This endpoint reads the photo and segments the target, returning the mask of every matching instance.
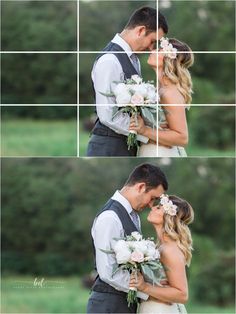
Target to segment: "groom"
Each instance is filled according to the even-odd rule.
[[[96,109],[98,118],[92,132],[92,136],[89,142],[87,152],[87,156],[136,156],[137,149],[128,150],[126,142],[128,134],[130,118],[127,113],[122,113],[120,110],[116,115],[115,119],[113,119],[115,101],[114,97],[106,97],[100,93],[109,93],[114,86],[114,81],[122,81],[130,78],[135,74],[141,76],[141,71],[139,59],[134,52],[139,51],[145,51],[154,49],[157,37],[157,23],[156,9],[149,7],[142,7],[133,13],[124,29],[120,34],[116,34],[110,43],[104,48],[102,53],[96,58],[92,71],[92,78],[96,101]],[[138,140],[147,143],[149,138],[138,135]]]
[[[159,167],[146,163],[148,164],[142,164],[136,167],[129,176],[125,184],[121,190],[116,192],[98,213],[95,218],[92,228],[92,234],[94,247],[95,263],[98,275],[92,288],[92,293],[88,301],[87,309],[87,313],[136,313],[137,307],[134,305],[129,308],[126,300],[129,284],[130,274],[126,271],[119,270],[113,277],[112,272],[113,267],[116,263],[114,256],[102,252],[101,249],[110,249],[111,245],[115,243],[114,238],[119,238],[130,234],[134,231],[141,232],[140,220],[138,214],[146,207],[151,207],[156,199],[168,189],[168,183],[165,175]],[[145,300],[149,299],[147,295],[138,291],[138,297]]]

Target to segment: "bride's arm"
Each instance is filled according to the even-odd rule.
[[[185,268],[185,261],[183,256],[181,252],[177,249],[168,248],[163,250],[161,259],[164,266],[167,268],[166,273],[169,285],[165,287],[154,286],[151,284],[145,282],[141,273],[138,277],[137,284],[134,277],[130,282],[130,286],[135,286],[138,290],[143,292],[149,295],[154,298],[164,302],[175,303],[186,303],[188,299],[188,287]]]
[[[158,141],[159,145],[170,146],[178,145],[181,146],[186,146],[188,143],[188,130],[185,111],[185,107],[183,106],[163,106],[166,111],[166,119],[168,124],[168,128],[164,130],[158,130]]]
[[[163,104],[163,108],[167,111],[166,115],[166,119],[168,124],[168,129],[162,130],[158,130],[158,141],[159,145],[168,146],[175,146],[173,145],[186,146],[188,143],[188,130],[186,118],[185,102],[183,97],[176,88],[172,88],[165,92],[161,100]]]
[[[145,125],[144,122],[144,121],[141,116],[138,116],[138,125],[136,125],[136,122],[134,118],[131,118],[129,130],[133,130],[137,132],[139,134],[144,136],[148,138],[152,141],[156,143],[157,141],[157,132],[156,128],[152,128]]]

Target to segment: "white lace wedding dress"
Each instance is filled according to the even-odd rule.
[[[187,314],[187,312],[184,305],[175,303],[170,305],[165,304],[154,301],[145,301],[140,304],[139,311],[138,313],[143,314]]]
[[[187,157],[186,151],[185,151],[184,147],[178,146],[173,146],[170,148],[164,146],[158,145],[158,157]],[[159,112],[160,117],[158,118],[165,124],[167,124],[166,116],[164,112],[165,111],[160,111],[162,112]],[[189,109],[187,106],[186,109]]]
[[[149,143],[145,144],[141,144],[140,148],[139,146],[138,155],[136,156],[143,157],[157,157],[157,145],[154,143]]]
[[[158,145],[158,148],[155,143],[151,143],[143,144],[143,142],[139,148],[137,156],[140,157],[187,157],[186,151],[185,151],[184,147],[177,146],[173,146],[170,148],[164,146]],[[159,118],[164,123],[162,124],[167,124],[167,122],[166,117],[164,112],[159,112],[160,117]]]
[[[148,301],[143,301],[139,306],[138,313],[143,314],[187,314],[186,308],[185,307],[183,304],[173,303],[170,305],[169,305],[152,300],[146,300]],[[165,279],[166,279],[164,268],[162,268],[163,273],[162,278]]]

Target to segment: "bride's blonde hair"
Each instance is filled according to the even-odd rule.
[[[175,59],[172,59],[168,57],[164,57],[163,64],[163,73],[172,83],[176,84],[179,91],[183,96],[185,100],[186,104],[190,104],[192,100],[191,93],[192,95],[192,81],[190,73],[188,68],[192,66],[194,62],[194,57],[190,47],[186,44],[174,38],[169,39],[169,41],[173,46],[173,47],[177,49],[177,55]]]
[[[192,208],[190,204],[186,201],[176,196],[172,195],[168,197],[173,203],[173,204],[177,206],[177,212],[175,216],[172,216],[168,214],[164,214],[164,221],[163,230],[165,235],[176,242],[179,248],[182,252],[185,258],[187,266],[189,266],[191,261],[192,255],[191,250],[192,252],[192,240],[191,233],[189,229],[188,225],[193,222],[194,218],[194,213]]]

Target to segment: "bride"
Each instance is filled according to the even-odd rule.
[[[160,204],[156,206],[152,207],[147,219],[154,227],[159,241],[160,259],[163,265],[163,273],[165,276],[168,284],[164,286],[161,285],[155,286],[149,283],[145,282],[143,276],[139,273],[137,278],[131,274],[130,287],[135,287],[139,290],[149,295],[149,300],[141,302],[138,313],[153,313],[157,314],[172,313],[187,313],[183,303],[186,303],[188,299],[188,286],[185,267],[190,265],[191,258],[192,242],[191,234],[188,225],[193,221],[194,215],[193,210],[190,204],[184,200],[176,196],[163,195],[160,199]]]
[[[188,130],[185,110],[191,102],[192,82],[188,68],[193,64],[194,60],[193,54],[190,48],[185,44],[176,39],[163,38],[160,40],[161,46],[158,55],[158,70],[157,67],[157,63],[156,52],[151,53],[148,60],[148,64],[158,73],[158,78],[159,86],[158,91],[160,99],[161,109],[159,112],[159,121],[161,121],[158,131],[158,157],[172,157],[187,156],[184,147],[188,142]],[[140,116],[138,119],[138,124],[131,118],[130,130],[134,130],[138,133],[150,138],[148,144],[142,144],[137,155],[143,157],[152,157],[157,156],[157,134],[156,129],[153,129],[145,125],[143,120]]]

